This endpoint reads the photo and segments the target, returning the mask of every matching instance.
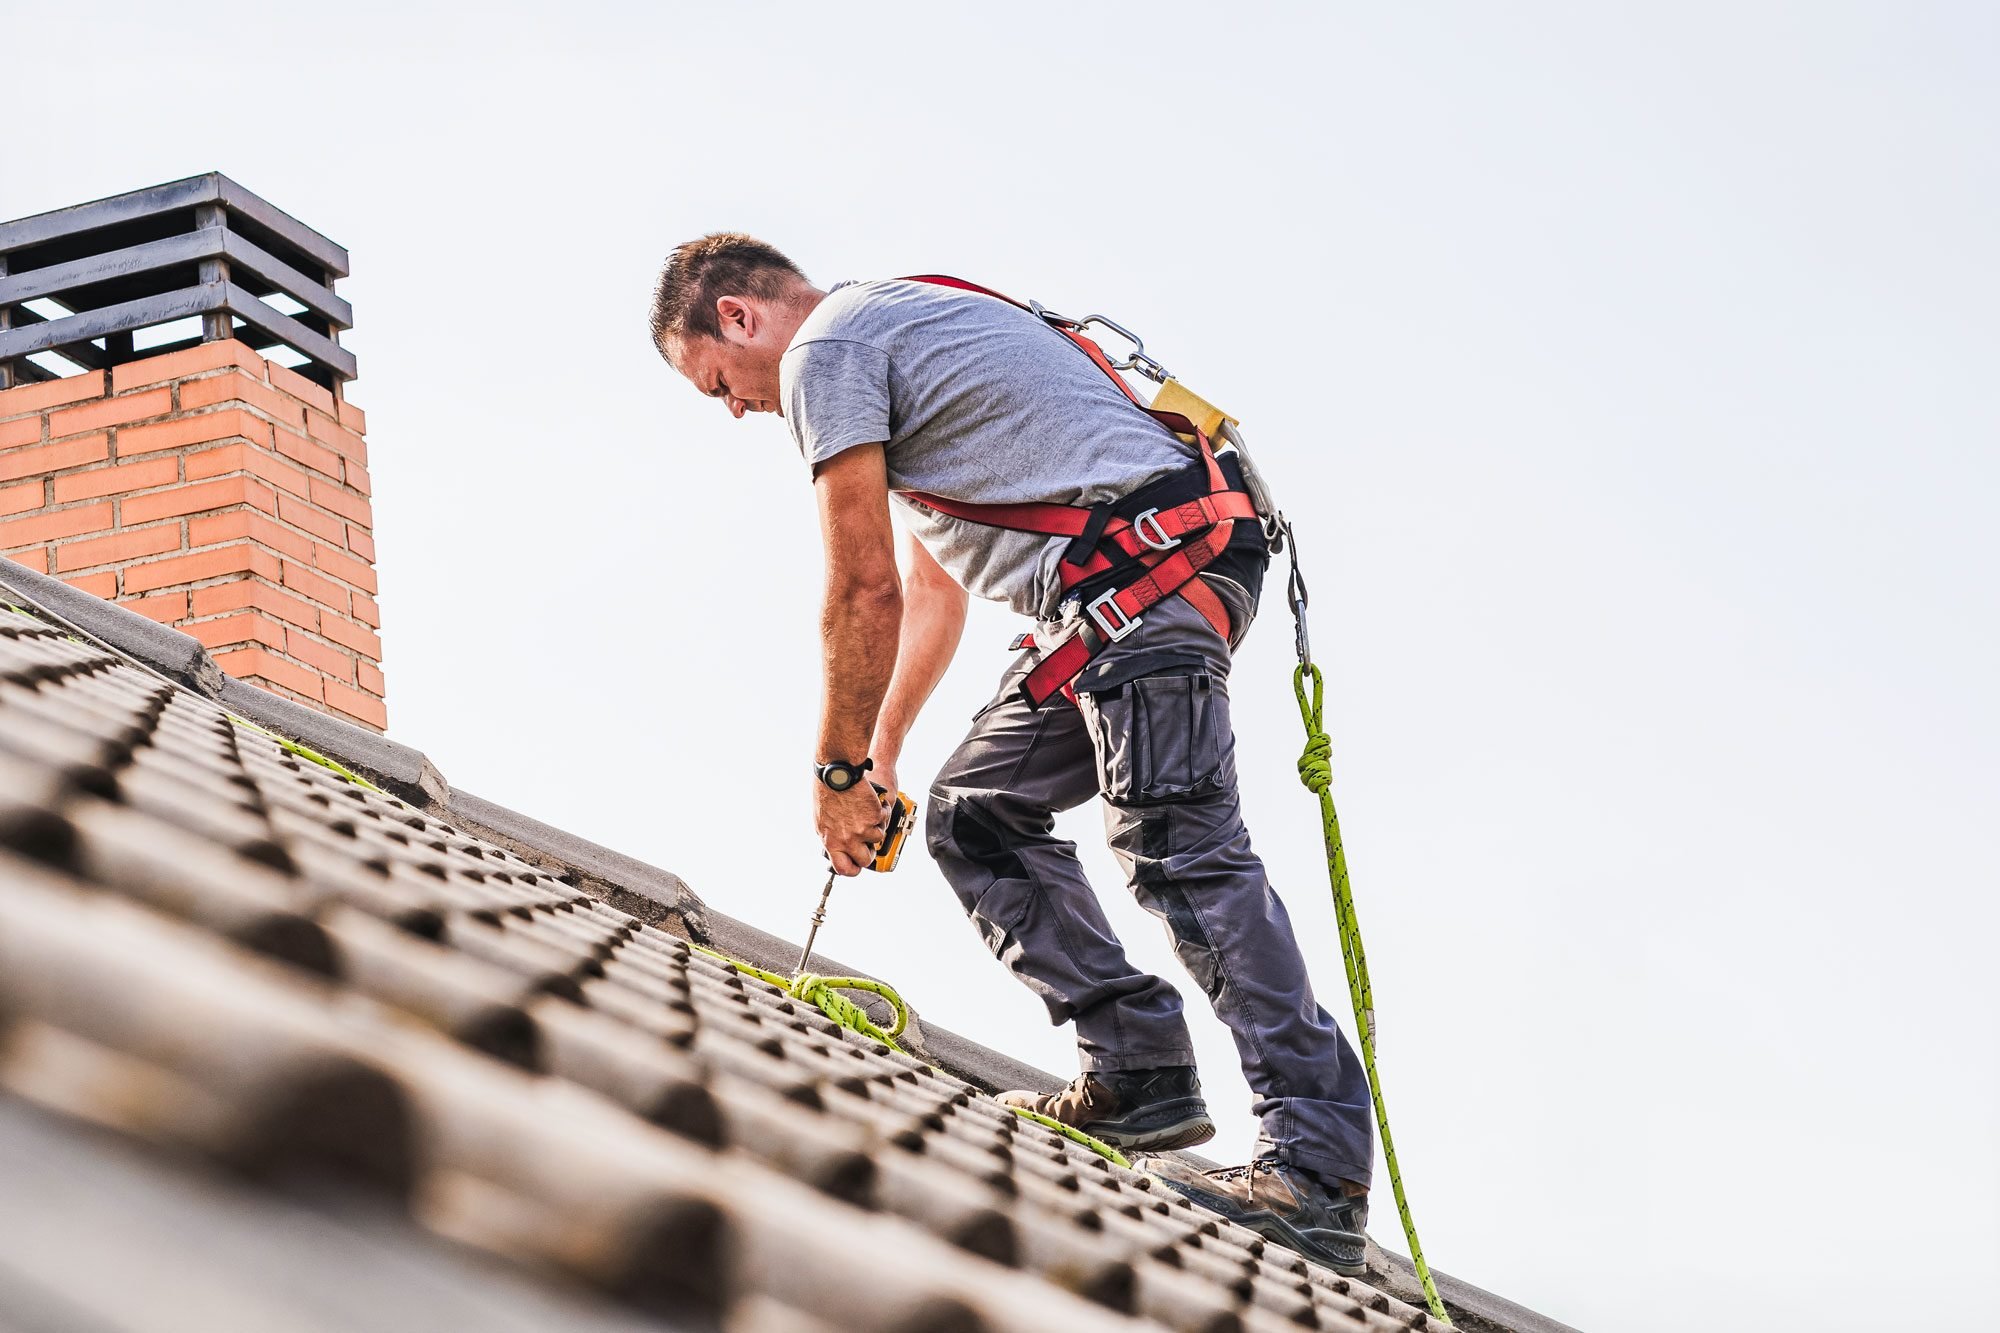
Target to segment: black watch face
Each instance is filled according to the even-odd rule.
[[[837,791],[844,791],[854,786],[860,777],[860,771],[850,764],[834,763],[826,766],[823,771],[825,784]]]

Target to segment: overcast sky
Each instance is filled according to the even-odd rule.
[[[6,2],[13,131],[0,158],[0,218],[218,168],[352,249],[357,401],[369,409],[392,732],[429,752],[453,783],[680,872],[713,907],[797,939],[820,883],[806,777],[816,704],[818,549],[806,473],[776,418],[734,423],[656,361],[643,332],[650,279],[671,244],[718,227],[765,235],[822,281],[940,270],[1128,324],[1189,383],[1234,411],[1304,536],[1343,817],[1380,1014],[1385,1086],[1425,1247],[1440,1267],[1586,1329],[1888,1328],[1986,1316],[2000,1248],[1996,998],[1996,554],[2000,20],[1979,4],[1096,5],[33,5]],[[921,848],[890,878],[841,883],[821,943],[830,954],[893,980],[929,1018],[1068,1075],[1073,1048],[984,949]],[[1349,1021],[1312,800],[1296,785],[1289,621],[1273,598],[1232,682],[1249,823],[1300,928],[1325,1005]],[[920,789],[1003,669],[1010,617],[983,607],[901,770]],[[1135,956],[1181,982],[1161,930],[1122,889],[1093,806],[1065,819]],[[1232,1049],[1188,984],[1221,1157],[1241,1157],[1254,1131]],[[1401,1247],[1385,1192],[1375,1234]]]

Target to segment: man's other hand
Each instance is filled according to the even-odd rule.
[[[885,806],[871,785],[865,781],[844,792],[836,792],[823,783],[815,782],[815,824],[829,860],[836,873],[845,876],[855,876],[872,861],[875,847],[884,839],[886,819]]]

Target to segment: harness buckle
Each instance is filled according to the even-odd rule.
[[[1084,611],[1102,634],[1111,642],[1119,642],[1140,625],[1141,616],[1128,616],[1116,602],[1116,589],[1101,594],[1085,606]]]
[[[1158,507],[1145,509],[1131,520],[1132,529],[1143,544],[1153,550],[1163,552],[1172,550],[1180,544],[1181,538],[1168,536],[1160,522]]]

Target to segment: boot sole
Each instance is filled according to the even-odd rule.
[[[1270,1212],[1262,1212],[1233,1219],[1239,1224],[1341,1275],[1353,1277],[1364,1275],[1367,1271],[1365,1259],[1361,1262],[1349,1263],[1335,1260],[1312,1239],[1316,1231],[1301,1231]]]
[[[1198,1112],[1172,1124],[1140,1130],[1124,1131],[1095,1127],[1087,1131],[1101,1141],[1123,1150],[1140,1152],[1167,1151],[1200,1145],[1214,1137],[1215,1127],[1211,1118],[1204,1112]]]
[[[1335,1258],[1312,1239],[1321,1229],[1301,1230],[1267,1209],[1240,1211],[1221,1200],[1205,1198],[1180,1186],[1178,1182],[1162,1177],[1156,1177],[1161,1183],[1196,1205],[1301,1255],[1343,1276],[1362,1276],[1368,1271],[1365,1259],[1365,1235],[1363,1239],[1364,1259],[1359,1262],[1346,1262]],[[1344,1238],[1352,1233],[1336,1233]]]

